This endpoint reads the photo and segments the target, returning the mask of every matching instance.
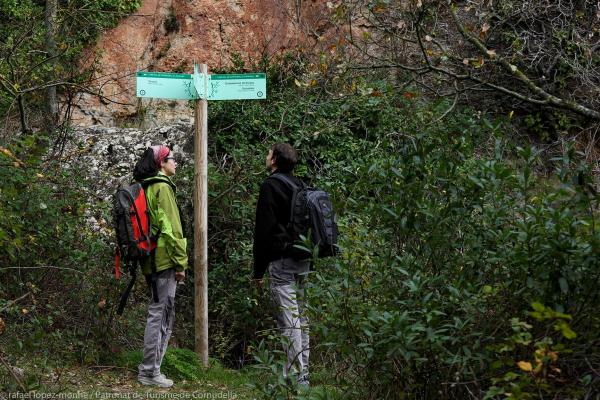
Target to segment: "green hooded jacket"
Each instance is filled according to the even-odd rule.
[[[183,236],[182,226],[179,212],[175,197],[176,187],[169,177],[159,172],[157,176],[149,178],[143,181],[153,181],[146,189],[146,198],[152,224],[152,235],[156,235],[160,231],[155,254],[156,270],[158,272],[172,268],[179,272],[186,270],[188,268],[187,245],[187,241]],[[149,258],[142,266],[143,273],[147,275],[152,272],[151,261]]]

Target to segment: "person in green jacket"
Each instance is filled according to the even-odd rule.
[[[186,250],[187,242],[183,235],[179,211],[175,198],[176,187],[170,178],[175,175],[177,164],[171,151],[165,145],[156,145],[147,149],[134,168],[134,179],[145,186],[146,197],[152,225],[152,235],[158,238],[154,255],[142,266],[142,270],[151,289],[152,297],[148,306],[148,314],[144,337],[143,359],[138,368],[138,381],[145,385],[153,385],[166,388],[173,386],[173,381],[160,372],[160,368],[172,332],[175,314],[175,295],[178,282],[183,282],[188,264],[188,259]]]

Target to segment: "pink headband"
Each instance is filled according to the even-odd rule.
[[[151,146],[152,151],[153,149],[154,156],[154,160],[158,168],[159,167],[160,169],[162,161],[168,156],[170,152],[169,148],[163,145],[154,145],[156,146]]]

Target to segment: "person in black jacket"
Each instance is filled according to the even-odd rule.
[[[283,174],[297,186],[301,186],[302,182],[292,174],[297,162],[297,152],[287,143],[277,143],[271,147],[266,159],[266,166],[271,174],[261,185],[257,204],[253,251],[254,261],[254,273],[253,278],[258,286],[262,288],[262,281],[267,268],[269,272],[270,291],[274,302],[278,308],[277,323],[287,341],[285,348],[287,355],[287,362],[283,373],[286,378],[293,374],[299,385],[308,385],[309,338],[308,323],[305,313],[304,287],[310,268],[310,260],[295,260],[291,233],[287,227],[290,220],[293,187],[274,177],[275,174]]]

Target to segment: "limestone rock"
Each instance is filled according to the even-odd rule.
[[[180,167],[193,163],[193,125],[182,122],[174,125],[144,130],[125,128],[120,129],[97,126],[93,126],[76,128],[72,135],[74,139],[69,142],[62,155],[64,168],[80,173],[82,182],[81,189],[86,192],[89,204],[85,211],[86,223],[92,231],[112,237],[111,221],[106,213],[112,201],[112,197],[119,186],[126,185],[132,182],[132,173],[134,165],[147,147],[156,144],[166,144],[171,148]]]

